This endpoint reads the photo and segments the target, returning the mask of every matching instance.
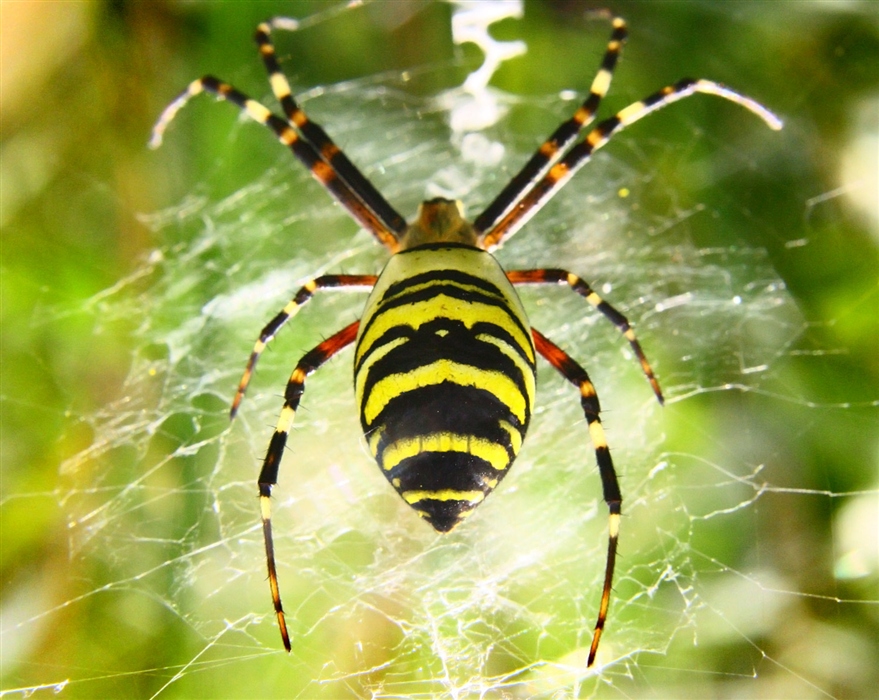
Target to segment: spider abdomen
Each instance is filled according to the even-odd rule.
[[[385,475],[403,498],[439,532],[449,531],[478,505],[505,476],[523,441],[530,420],[535,388],[535,350],[525,310],[501,268],[490,254],[469,246],[443,243],[422,246],[398,253],[389,261],[369,299],[361,321],[355,355],[354,381],[361,422],[371,451]]]

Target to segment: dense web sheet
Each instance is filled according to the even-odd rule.
[[[326,292],[310,303],[264,355],[236,422],[228,424],[227,406],[257,332],[305,280],[323,272],[376,273],[385,255],[282,151],[262,176],[218,200],[196,190],[176,204],[144,218],[162,243],[132,275],[88,303],[100,323],[134,319],[136,346],[127,383],[118,399],[85,420],[94,434],[91,446],[63,463],[60,501],[68,514],[72,558],[95,562],[80,596],[13,622],[13,632],[96,599],[115,598],[121,619],[169,617],[179,651],[176,665],[127,673],[161,679],[151,695],[223,694],[298,697],[518,697],[623,693],[656,682],[664,658],[675,646],[749,646],[754,654],[713,682],[747,682],[771,671],[788,687],[825,697],[823,688],[784,664],[762,640],[791,609],[809,602],[803,583],[780,578],[769,559],[734,568],[735,556],[711,539],[720,531],[735,531],[749,546],[762,521],[816,498],[831,502],[846,493],[806,490],[766,474],[767,464],[782,459],[767,433],[741,413],[785,402],[802,407],[805,431],[821,426],[814,410],[853,410],[843,402],[817,407],[788,382],[784,369],[793,356],[818,362],[827,349],[810,347],[808,325],[761,249],[741,244],[733,223],[663,178],[677,167],[700,167],[719,184],[731,173],[760,171],[774,136],[751,116],[734,135],[719,135],[686,115],[688,101],[675,109],[690,135],[686,143],[664,143],[644,128],[620,136],[496,256],[507,269],[564,265],[582,276],[631,319],[664,387],[668,406],[659,408],[627,346],[612,326],[566,289],[521,292],[533,324],[580,360],[595,382],[624,495],[620,562],[598,669],[584,669],[603,576],[607,515],[577,393],[545,365],[540,369],[537,407],[528,439],[508,479],[459,531],[439,537],[397,497],[369,457],[355,416],[349,352],[332,361],[310,380],[274,495],[275,548],[294,652],[284,656],[270,606],[255,480],[289,373],[302,353],[358,316],[366,296]],[[473,216],[545,134],[524,135],[510,129],[510,114],[548,114],[560,120],[580,102],[576,95],[515,97],[478,86],[424,97],[409,89],[420,73],[372,77],[300,93],[302,101],[396,206],[409,215],[424,197],[459,196]],[[64,674],[47,669],[45,687],[104,688],[100,668]],[[694,243],[693,226],[711,218],[721,246]],[[260,127],[231,124],[226,146],[233,149],[242,130]],[[772,544],[757,541],[755,551],[771,558]],[[742,203],[737,223],[752,216]]]

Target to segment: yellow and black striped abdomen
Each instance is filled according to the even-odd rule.
[[[393,255],[372,292],[361,320],[355,355],[354,381],[361,422],[369,447],[389,481],[407,502],[438,531],[448,531],[471,512],[503,478],[519,450],[529,424],[535,391],[535,351],[530,327],[522,305],[502,269],[490,254],[469,246],[442,243],[415,248]]]

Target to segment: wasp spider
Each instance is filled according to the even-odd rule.
[[[598,396],[584,368],[531,325],[514,288],[520,285],[567,285],[619,329],[632,348],[658,400],[662,403],[661,389],[627,319],[604,300],[582,278],[564,269],[503,270],[490,253],[526,224],[614,134],[652,112],[696,93],[707,93],[734,102],[757,115],[773,129],[781,129],[781,120],[753,100],[712,81],[684,79],[632,104],[598,124],[580,139],[607,91],[627,30],[623,19],[611,16],[612,35],[587,97],[568,120],[562,123],[479,216],[468,222],[460,202],[439,198],[422,203],[412,222],[407,222],[358,170],[319,125],[310,120],[294,98],[277,60],[270,36],[273,29],[289,28],[290,20],[276,19],[260,24],[254,34],[273,92],[286,116],[280,117],[227,83],[209,75],[194,81],[165,109],[154,128],[150,145],[157,148],[169,123],[190,98],[204,91],[231,103],[275,134],[339,203],[393,255],[380,275],[323,275],[310,280],[264,328],[253,349],[230,409],[234,418],[262,351],[276,334],[318,290],[356,287],[370,293],[362,316],[302,356],[286,385],[285,401],[257,480],[271,594],[285,649],[291,650],[278,584],[272,537],[270,497],[307,376],[344,348],[354,343],[354,388],[362,427],[369,447],[385,477],[411,507],[440,533],[450,531],[473,511],[506,475],[525,438],[534,405],[536,356],[540,355],[578,389],[609,512],[609,533],[604,582],[587,664],[592,666],[607,616],[615,563],[621,511],[621,493],[601,424]]]

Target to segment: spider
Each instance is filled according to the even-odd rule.
[[[237,106],[246,116],[270,129],[350,215],[392,254],[381,275],[328,274],[310,279],[259,334],[232,402],[230,419],[236,415],[261,353],[277,333],[317,291],[346,288],[370,292],[362,316],[301,357],[286,385],[285,400],[257,481],[272,602],[285,649],[292,650],[279,590],[272,535],[270,499],[289,432],[305,388],[306,377],[347,346],[354,344],[354,387],[361,424],[369,448],[385,477],[413,509],[439,532],[448,532],[468,516],[505,477],[526,436],[535,396],[537,354],[578,389],[610,516],[604,579],[587,665],[593,665],[608,613],[618,543],[622,496],[601,422],[599,399],[586,371],[568,354],[530,324],[514,287],[524,285],[567,285],[616,327],[630,345],[658,401],[664,402],[660,386],[628,320],[574,273],[563,269],[503,270],[491,253],[529,221],[589,159],[618,132],[654,111],[699,92],[719,96],[751,111],[777,131],[782,121],[756,101],[710,80],[683,79],[621,110],[580,137],[607,92],[627,31],[625,20],[602,11],[612,24],[611,37],[587,97],[538,149],[481,214],[469,222],[460,202],[439,198],[423,202],[410,223],[397,212],[295,100],[274,52],[271,31],[295,27],[295,21],[279,17],[258,25],[254,36],[274,94],[286,116],[279,116],[229,84],[209,75],[194,81],[159,115],[149,146],[158,148],[169,123],[190,98],[204,91]]]

